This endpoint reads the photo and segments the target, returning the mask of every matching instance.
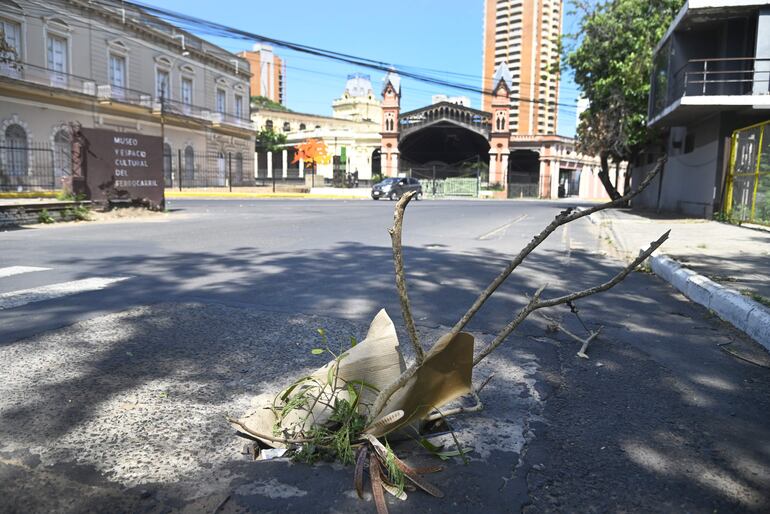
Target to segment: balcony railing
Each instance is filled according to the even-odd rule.
[[[712,59],[694,59],[689,61],[679,70],[674,75],[676,98],[683,96],[749,95],[767,94],[770,83],[770,59],[764,58],[716,58]]]
[[[91,79],[49,69],[26,63],[17,63],[14,67],[9,64],[0,64],[0,77],[7,77],[13,79],[68,91],[93,97],[100,103],[106,103],[117,102],[135,105],[146,108],[157,114],[163,113],[187,116],[217,125],[223,124],[248,129],[252,128],[251,119],[239,117],[228,113],[214,113],[208,108],[164,98],[161,108],[161,100],[146,92],[107,84],[99,84]]]

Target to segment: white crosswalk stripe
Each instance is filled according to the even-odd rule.
[[[0,278],[3,278],[25,273],[35,272],[42,271],[48,271],[52,268],[35,267],[23,266],[12,266],[10,267],[0,268]]]
[[[80,293],[101,290],[115,283],[126,280],[131,277],[113,277],[109,278],[91,278],[48,285],[40,287],[21,290],[0,294],[0,310],[9,309],[22,306],[30,303],[53,299]],[[40,268],[42,271],[46,268]]]

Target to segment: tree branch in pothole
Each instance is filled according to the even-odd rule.
[[[402,239],[403,220],[406,208],[408,204],[415,195],[416,191],[411,191],[402,195],[398,201],[394,213],[394,226],[388,231],[391,237],[396,278],[396,282],[402,313],[406,328],[416,355],[416,361],[418,365],[422,363],[424,359],[424,351],[419,341],[415,325],[407,292],[407,287],[404,269]]]
[[[608,290],[619,283],[668,239],[670,230],[664,233],[660,238],[650,244],[648,248],[610,280],[597,286],[547,300],[540,300],[542,293],[546,286],[541,286],[535,293],[526,305],[521,309],[517,315],[498,335],[495,339],[474,358],[474,367],[500,345],[531,313],[539,309],[556,306]]]
[[[589,331],[589,334],[587,338],[583,338],[575,334],[562,325],[563,324],[555,319],[543,313],[539,313],[543,318],[550,323],[555,331],[559,331],[581,343],[581,347],[577,353],[577,356],[585,359],[589,358],[586,352],[589,345],[595,338],[597,338],[601,331],[605,327],[601,326],[593,331]]]
[[[478,297],[472,305],[451,330],[450,337],[454,336],[462,330],[479,310],[487,300],[525,259],[536,248],[552,233],[559,227],[583,217],[587,216],[602,210],[624,204],[636,196],[650,184],[653,179],[660,171],[666,161],[667,157],[663,156],[658,161],[655,167],[644,179],[637,188],[628,192],[616,200],[601,204],[585,210],[575,211],[570,207],[558,214],[554,220],[542,231],[534,237]]]

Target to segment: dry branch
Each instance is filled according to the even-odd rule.
[[[242,432],[258,439],[285,444],[303,444],[313,442],[313,439],[304,438],[296,439],[290,439],[282,438],[256,432],[250,429],[238,420],[230,417],[226,417],[226,420],[230,423],[240,428]]]
[[[542,313],[540,315],[552,325],[556,331],[560,331],[575,340],[581,343],[581,347],[577,354],[580,358],[588,359],[588,355],[585,353],[589,345],[594,339],[598,337],[604,326],[600,326],[596,331],[590,331],[588,338],[583,338],[573,333],[562,325],[564,324]]]
[[[667,159],[665,155],[657,161],[656,166],[644,179],[637,188],[628,192],[618,199],[583,210],[575,212],[570,208],[563,211],[523,249],[519,253],[480,295],[469,309],[449,332],[449,339],[453,338],[465,327],[486,301],[525,259],[536,248],[559,227],[568,223],[602,210],[624,204],[635,197],[648,186],[661,170]],[[370,420],[376,419],[392,395],[403,386],[416,372],[419,367],[419,361],[408,367],[397,380],[380,391],[371,410]],[[534,309],[529,310],[533,301],[539,302],[539,295],[546,286],[543,286],[532,300],[504,330],[505,336],[500,339],[496,338],[494,347],[485,349],[486,353],[478,356],[474,361],[474,366],[503,341]],[[402,255],[396,256],[396,247],[400,248],[400,229],[402,225],[405,206],[411,197],[405,199],[402,196],[403,206],[400,199],[394,215],[398,228],[398,245],[394,244],[394,257],[396,260],[397,284],[399,269],[403,280],[403,262]],[[404,294],[401,298],[401,304],[405,319],[412,319],[410,307],[405,293],[406,286],[404,278]],[[618,281],[625,277],[633,268],[626,268]],[[572,299],[580,298],[586,295],[565,299],[563,303]],[[395,223],[390,236],[395,232]],[[419,343],[415,346],[423,351]],[[509,332],[505,331],[512,326]]]
[[[415,191],[410,191],[401,196],[397,203],[394,213],[394,226],[388,231],[391,237],[392,243],[397,288],[404,320],[410,339],[416,355],[416,360],[418,365],[422,363],[424,359],[424,351],[419,341],[408,297],[406,280],[404,270],[403,256],[402,237],[403,220],[406,207],[416,193]]]
[[[517,315],[498,335],[493,341],[474,358],[474,366],[480,362],[500,345],[521,322],[530,314],[536,310],[562,304],[608,290],[620,282],[642,262],[667,240],[670,233],[670,229],[654,242],[632,262],[624,268],[610,280],[597,286],[547,300],[539,300],[545,286],[539,288],[528,303],[521,309]]]
[[[655,167],[636,188],[616,200],[595,206],[589,209],[573,212],[572,208],[562,211],[546,228],[533,238],[531,242],[521,251],[479,296],[466,313],[452,329],[450,333],[452,337],[461,331],[479,310],[485,302],[526,258],[538,246],[552,233],[561,226],[604,209],[624,204],[633,198],[646,188],[652,180],[661,170],[666,160],[666,155],[657,161]]]

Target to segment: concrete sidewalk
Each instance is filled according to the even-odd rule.
[[[591,220],[598,225],[603,245],[608,252],[627,261],[637,256],[641,248],[645,248],[667,230],[672,230],[669,239],[651,259],[652,270],[677,288],[690,299],[708,308],[770,349],[770,230],[760,227],[743,227],[701,219],[676,218],[625,209],[604,210],[591,216]]]

